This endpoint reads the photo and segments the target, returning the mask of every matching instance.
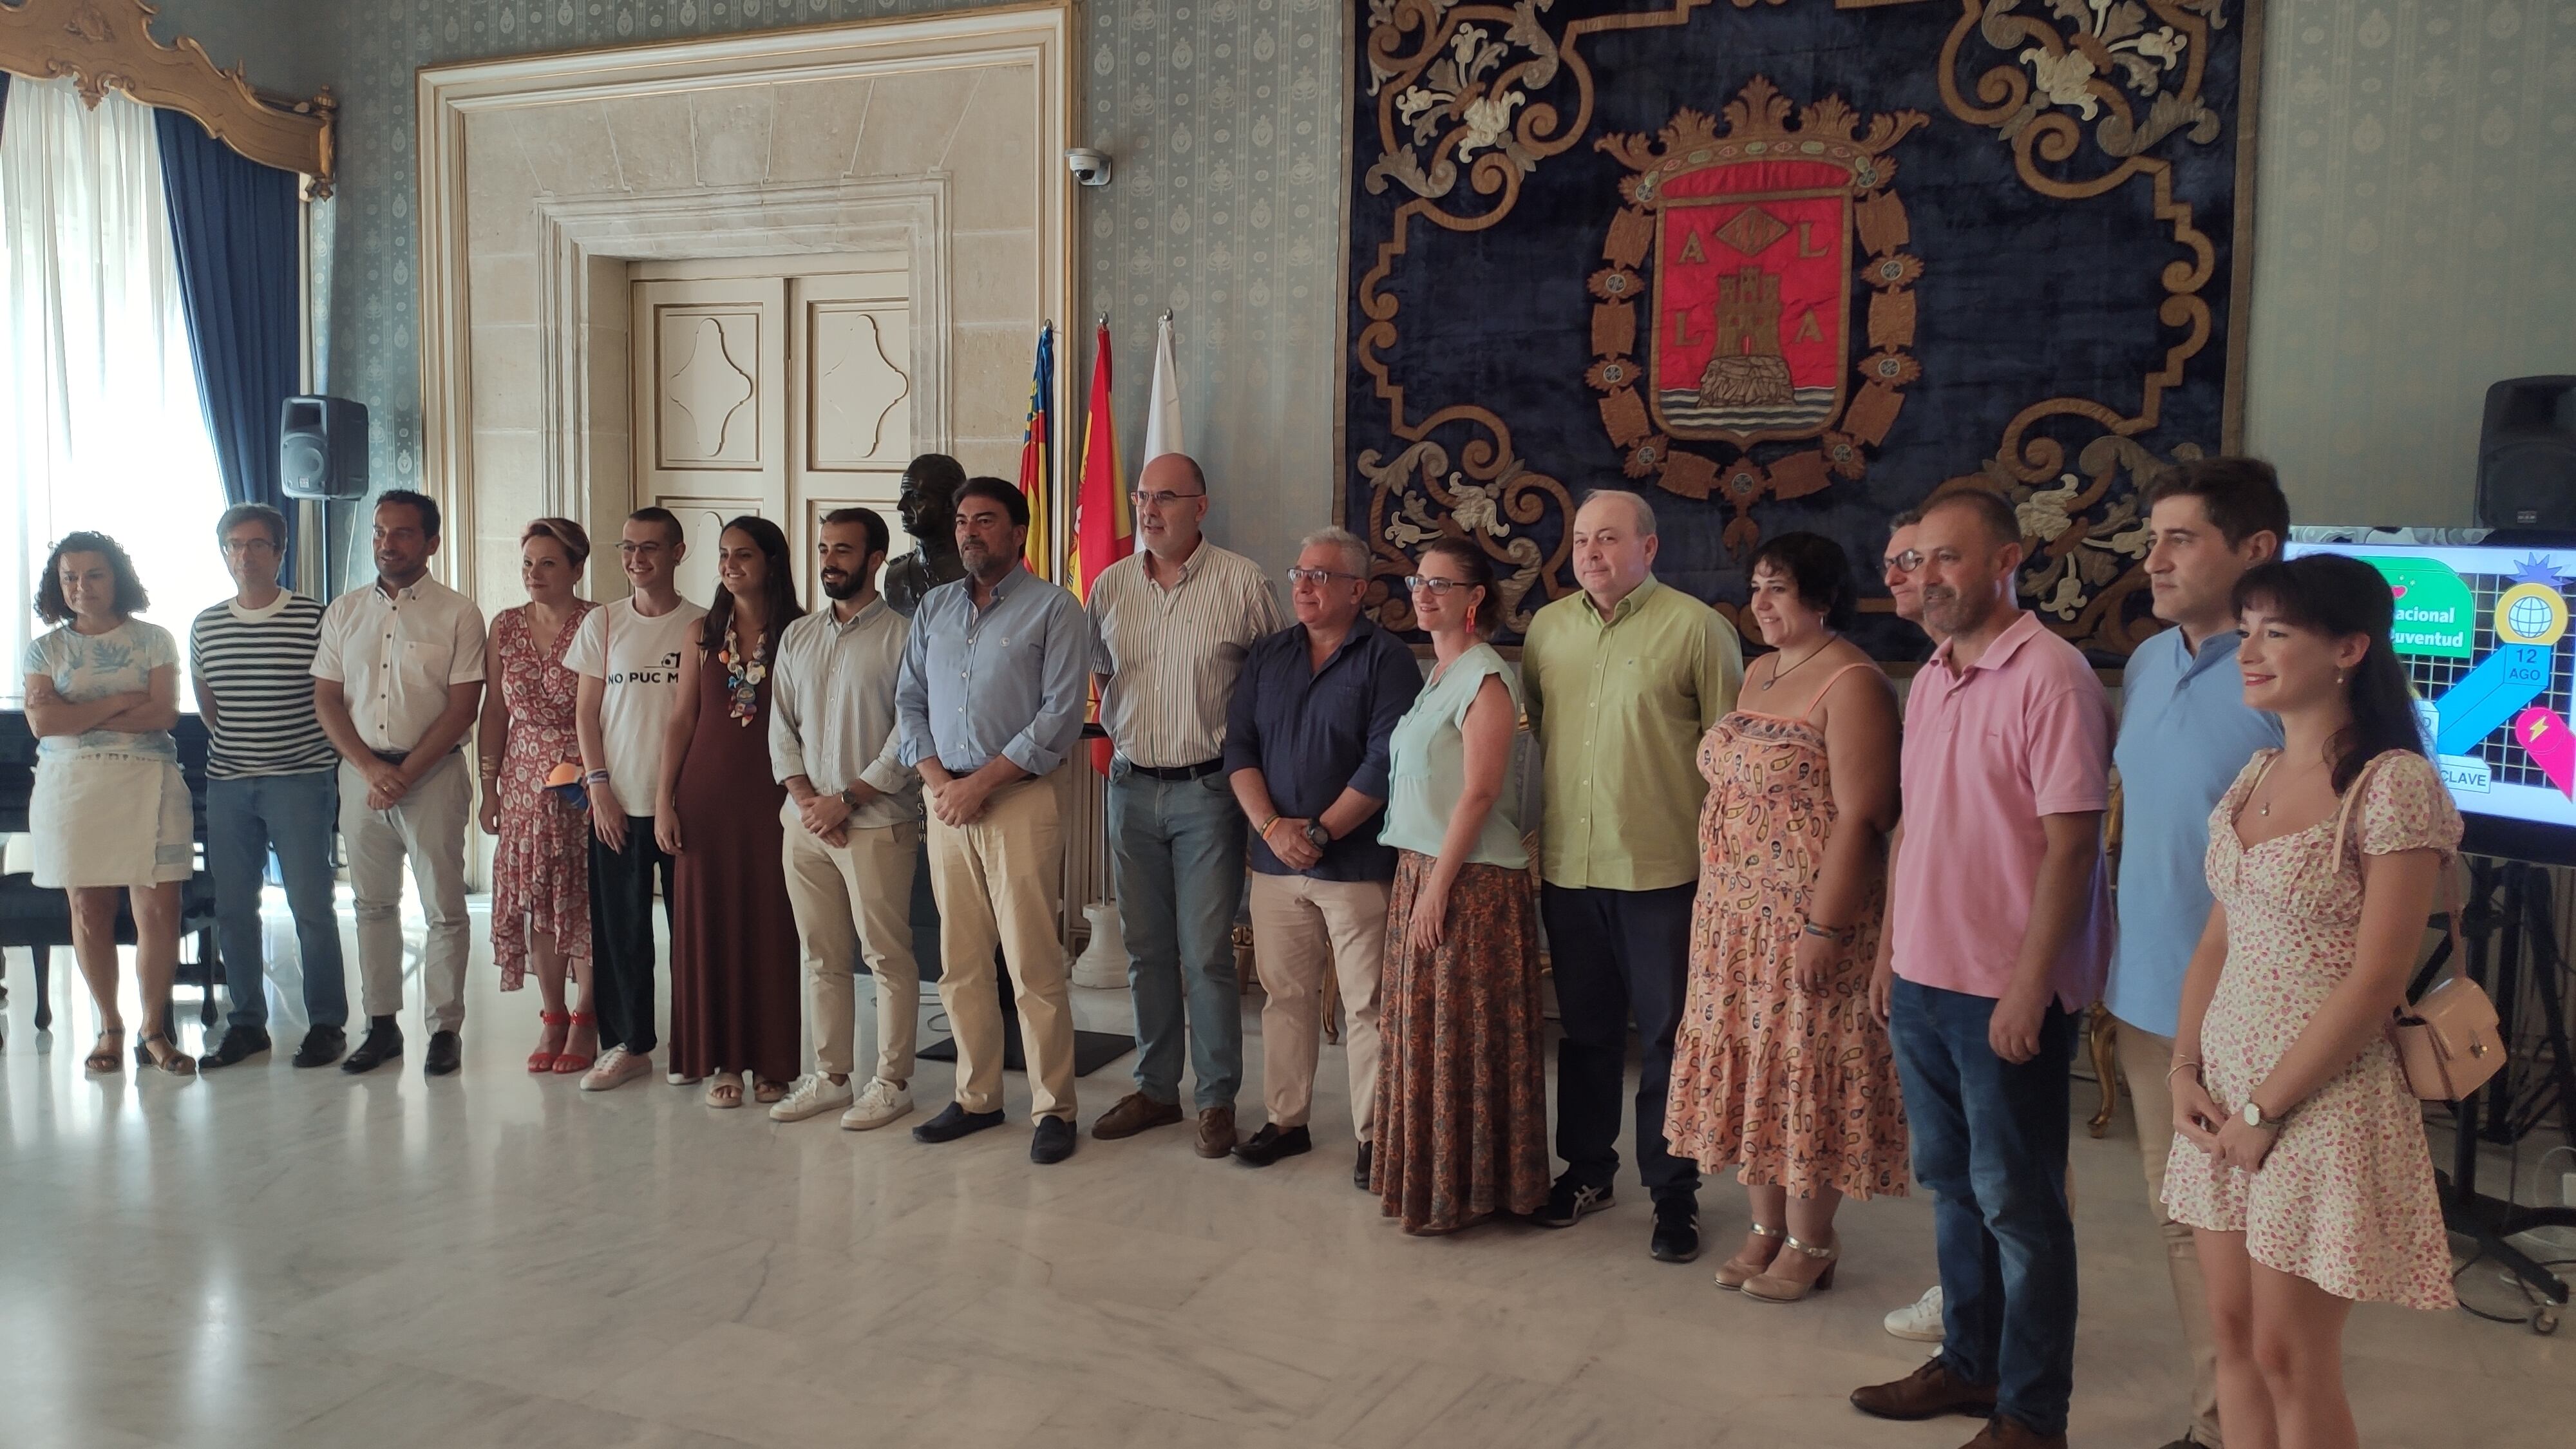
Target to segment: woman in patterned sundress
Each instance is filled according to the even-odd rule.
[[[2348,1446],[2358,1442],[2340,1372],[2342,1327],[2356,1299],[2434,1309],[2452,1307],[2451,1262],[2421,1115],[2385,1029],[2402,1002],[2436,892],[2463,825],[2424,750],[2406,680],[2391,646],[2392,592],[2375,568],[2345,557],[2318,555],[2250,570],[2236,589],[2246,703],[2281,717],[2286,747],[2258,753],[2212,813],[2207,873],[2217,902],[2186,979],[2172,1067],[2175,1140],[2164,1197],[2175,1219],[2194,1228],[2216,1337],[2220,1426],[2231,1445]]]
[[[492,938],[503,991],[519,990],[532,963],[542,996],[540,1042],[526,1064],[530,1073],[575,1074],[589,1069],[596,1052],[588,881],[588,814],[577,779],[570,794],[548,786],[549,776],[567,765],[578,776],[580,752],[574,724],[579,677],[564,665],[565,653],[592,604],[575,596],[589,550],[586,532],[569,519],[545,518],[531,523],[522,536],[522,580],[530,603],[493,616],[487,653],[495,683],[486,693],[478,743],[482,797],[480,824],[497,839],[493,863]],[[568,979],[580,994],[567,1013]]]
[[[1832,1223],[1841,1199],[1906,1193],[1908,1140],[1889,1036],[1870,1006],[1870,984],[1883,915],[1886,836],[1898,811],[1897,712],[1892,688],[1864,652],[1837,633],[1851,612],[1850,564],[1837,544],[1812,533],[1791,533],[1766,542],[1752,557],[1750,613],[1774,651],[1749,667],[1737,707],[1706,734],[1697,759],[1710,787],[1702,809],[1688,989],[1677,1038],[1664,1130],[1673,1151],[1711,1172],[1734,1165],[1750,1196],[1752,1226],[1741,1249],[1716,1270],[1716,1285],[1767,1302],[1792,1302],[1829,1283],[1838,1246]]]

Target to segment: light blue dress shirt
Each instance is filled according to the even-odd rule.
[[[1059,765],[1078,741],[1088,700],[1088,670],[1095,644],[1090,616],[1073,594],[1018,565],[994,589],[991,602],[978,610],[971,593],[972,577],[941,585],[922,597],[905,648],[896,697],[902,764],[909,767],[934,756],[953,774],[969,774],[999,754],[1034,776],[1046,775]]]
[[[2115,1017],[2141,1030],[2169,1038],[2177,1032],[2182,981],[2213,906],[2205,865],[2211,813],[2256,750],[2280,746],[2284,737],[2277,718],[2245,706],[2237,660],[2239,637],[2230,630],[2205,639],[2196,655],[2186,648],[2178,626],[2150,638],[2132,654],[2126,671],[2114,761],[2122,779],[2123,823],[2117,899],[2117,946],[2104,1000]]]

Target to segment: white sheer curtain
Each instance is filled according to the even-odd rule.
[[[16,79],[0,112],[0,494],[0,637],[1,695],[19,693],[24,644],[40,628],[30,601],[53,540],[77,529],[106,531],[128,549],[154,602],[146,616],[183,640],[194,612],[231,592],[212,530],[226,501],[200,401],[165,204],[155,124],[150,108],[112,93],[91,111],[68,82]]]

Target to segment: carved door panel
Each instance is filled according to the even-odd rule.
[[[716,588],[716,546],[725,520],[748,512],[779,522],[795,547],[798,522],[790,505],[789,419],[793,378],[789,363],[790,318],[784,277],[643,280],[634,284],[633,313],[637,494],[639,501],[668,507],[682,519],[690,550],[678,573],[683,596],[704,604]]]
[[[891,539],[904,539],[895,505],[901,471],[913,453],[914,372],[907,276],[900,256],[883,259],[892,269],[804,276],[791,279],[788,290],[793,321],[791,351],[798,377],[792,424],[795,437],[789,484],[800,527],[804,563],[800,578],[809,603],[820,598],[812,557],[819,519],[839,507],[862,506],[873,509],[886,521]]]

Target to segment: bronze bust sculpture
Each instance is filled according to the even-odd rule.
[[[885,565],[883,592],[890,606],[905,617],[912,616],[929,589],[965,576],[955,543],[955,495],[967,476],[960,462],[946,455],[931,453],[915,457],[904,471],[899,485],[898,510],[906,531],[917,541],[912,552]]]

